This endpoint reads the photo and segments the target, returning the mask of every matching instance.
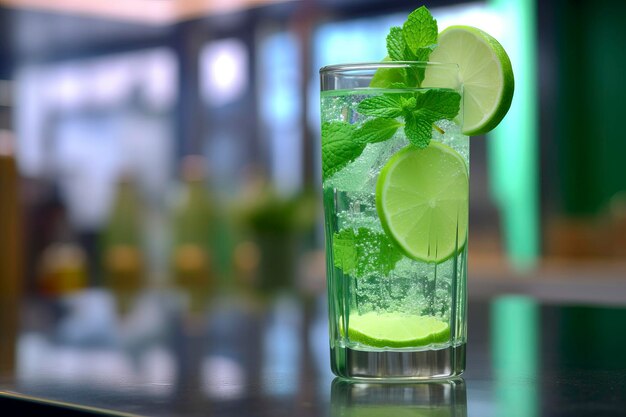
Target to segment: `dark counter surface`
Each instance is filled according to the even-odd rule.
[[[91,408],[73,410],[73,406],[92,407],[109,414],[124,413],[150,416],[401,416],[626,416],[626,309],[615,303],[611,305],[541,301],[532,296],[492,295],[470,300],[467,370],[462,379],[418,384],[377,384],[351,383],[333,378],[329,366],[325,299],[284,294],[264,303],[230,295],[218,298],[206,311],[191,313],[180,308],[181,302],[171,294],[155,292],[143,294],[129,313],[117,315],[109,293],[103,290],[89,290],[58,301],[28,300],[23,306],[22,321],[13,340],[4,339],[2,343],[16,343],[15,363],[0,375],[0,406],[36,406],[32,401],[57,402],[54,406],[40,408],[38,414],[61,409],[64,415],[95,413]]]

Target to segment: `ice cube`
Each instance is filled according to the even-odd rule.
[[[335,174],[330,180],[330,185],[339,191],[350,192],[375,193],[375,189],[378,176],[383,166],[394,153],[406,144],[406,140],[401,135],[397,134],[387,141],[368,144],[360,156],[340,171]]]

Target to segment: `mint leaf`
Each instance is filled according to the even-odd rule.
[[[392,118],[400,116],[402,113],[402,106],[400,102],[400,96],[397,95],[386,94],[365,99],[358,104],[357,111],[362,114],[370,116]]]
[[[414,112],[406,115],[405,118],[405,126],[404,128],[406,136],[411,144],[420,148],[426,148],[429,144],[432,137],[432,123],[435,121],[428,117],[426,113],[418,114]]]
[[[433,45],[429,47],[418,48],[417,52],[415,54],[415,59],[418,61],[422,61],[427,62],[429,58],[431,52],[435,49],[435,45]]]
[[[421,59],[418,55],[418,51],[423,48],[428,48],[432,50],[437,44],[438,29],[436,20],[432,16],[426,7],[422,6],[410,14],[403,26],[403,36],[407,46],[410,51]]]
[[[416,107],[419,109],[428,110],[436,120],[444,119],[451,120],[458,115],[460,108],[460,103],[461,97],[459,93],[453,90],[439,89],[432,89],[421,92],[418,92],[416,96]]]
[[[351,274],[356,270],[358,253],[357,252],[354,231],[351,229],[345,229],[333,235],[333,264],[338,268],[342,270],[344,274]]]
[[[402,124],[395,119],[376,118],[367,121],[355,131],[352,138],[356,141],[364,144],[369,143],[375,143],[385,141],[391,138]]]
[[[322,147],[322,170],[323,182],[329,178],[359,156],[366,145],[355,141],[351,138],[355,127],[347,122],[324,122],[321,127]]]
[[[437,23],[426,7],[422,6],[411,13],[402,27],[392,27],[386,38],[386,44],[388,55],[383,61],[422,61],[427,62],[432,51],[437,45],[438,32]],[[401,83],[411,86],[420,86],[424,78],[425,68],[379,68],[370,82],[370,87],[389,88],[392,83]]]
[[[442,119],[452,120],[458,114],[460,107],[460,94],[455,91],[439,89],[440,90],[429,90],[416,93],[416,110],[405,113],[405,133],[411,144],[421,148],[427,147],[432,137],[433,124]]]
[[[333,260],[334,266],[342,270],[346,274],[352,274],[355,270],[357,266],[357,262],[358,254],[355,241],[355,235],[353,229],[344,229],[338,233],[334,233],[332,246]]]
[[[400,104],[403,111],[403,112],[410,111],[410,110],[415,108],[417,103],[416,98],[414,97],[404,98],[406,97],[401,97],[400,100]]]
[[[403,34],[403,28],[395,26],[391,28],[389,33],[386,38],[386,43],[388,55],[393,61],[402,61],[406,59],[405,54],[406,49],[406,45]]]
[[[406,69],[407,75],[407,79],[411,80],[414,84],[413,85],[421,86],[422,81],[424,80],[425,74],[425,67],[411,67]],[[434,48],[434,45],[431,47],[418,48],[417,52],[414,56],[414,60],[424,62],[428,62],[430,54]]]
[[[403,256],[387,236],[383,233],[373,231],[367,228],[362,227],[357,229],[344,229],[333,235],[333,261],[335,266],[341,269],[346,274],[362,277],[373,274],[386,275],[394,268],[396,264]]]

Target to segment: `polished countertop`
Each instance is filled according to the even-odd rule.
[[[519,416],[626,416],[626,310],[621,305],[542,300],[533,296],[494,294],[470,299],[466,373],[458,380],[411,384],[371,384],[339,380],[330,373],[326,319],[326,300],[322,297],[305,297],[287,293],[260,300],[238,295],[220,296],[202,311],[187,311],[176,295],[156,291],[144,293],[127,312],[116,312],[111,294],[104,290],[89,290],[57,300],[26,300],[21,310],[21,320],[12,341],[5,338],[2,343],[15,343],[13,362],[0,376],[0,407],[17,406],[40,415],[61,410],[63,415],[96,413],[159,416]]]

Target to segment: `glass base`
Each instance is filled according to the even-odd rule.
[[[364,351],[356,350],[345,347],[337,347],[331,348],[331,364],[332,370],[337,376],[350,379],[361,380],[396,381],[444,379],[460,376],[465,368],[465,344],[437,350],[413,351]]]

